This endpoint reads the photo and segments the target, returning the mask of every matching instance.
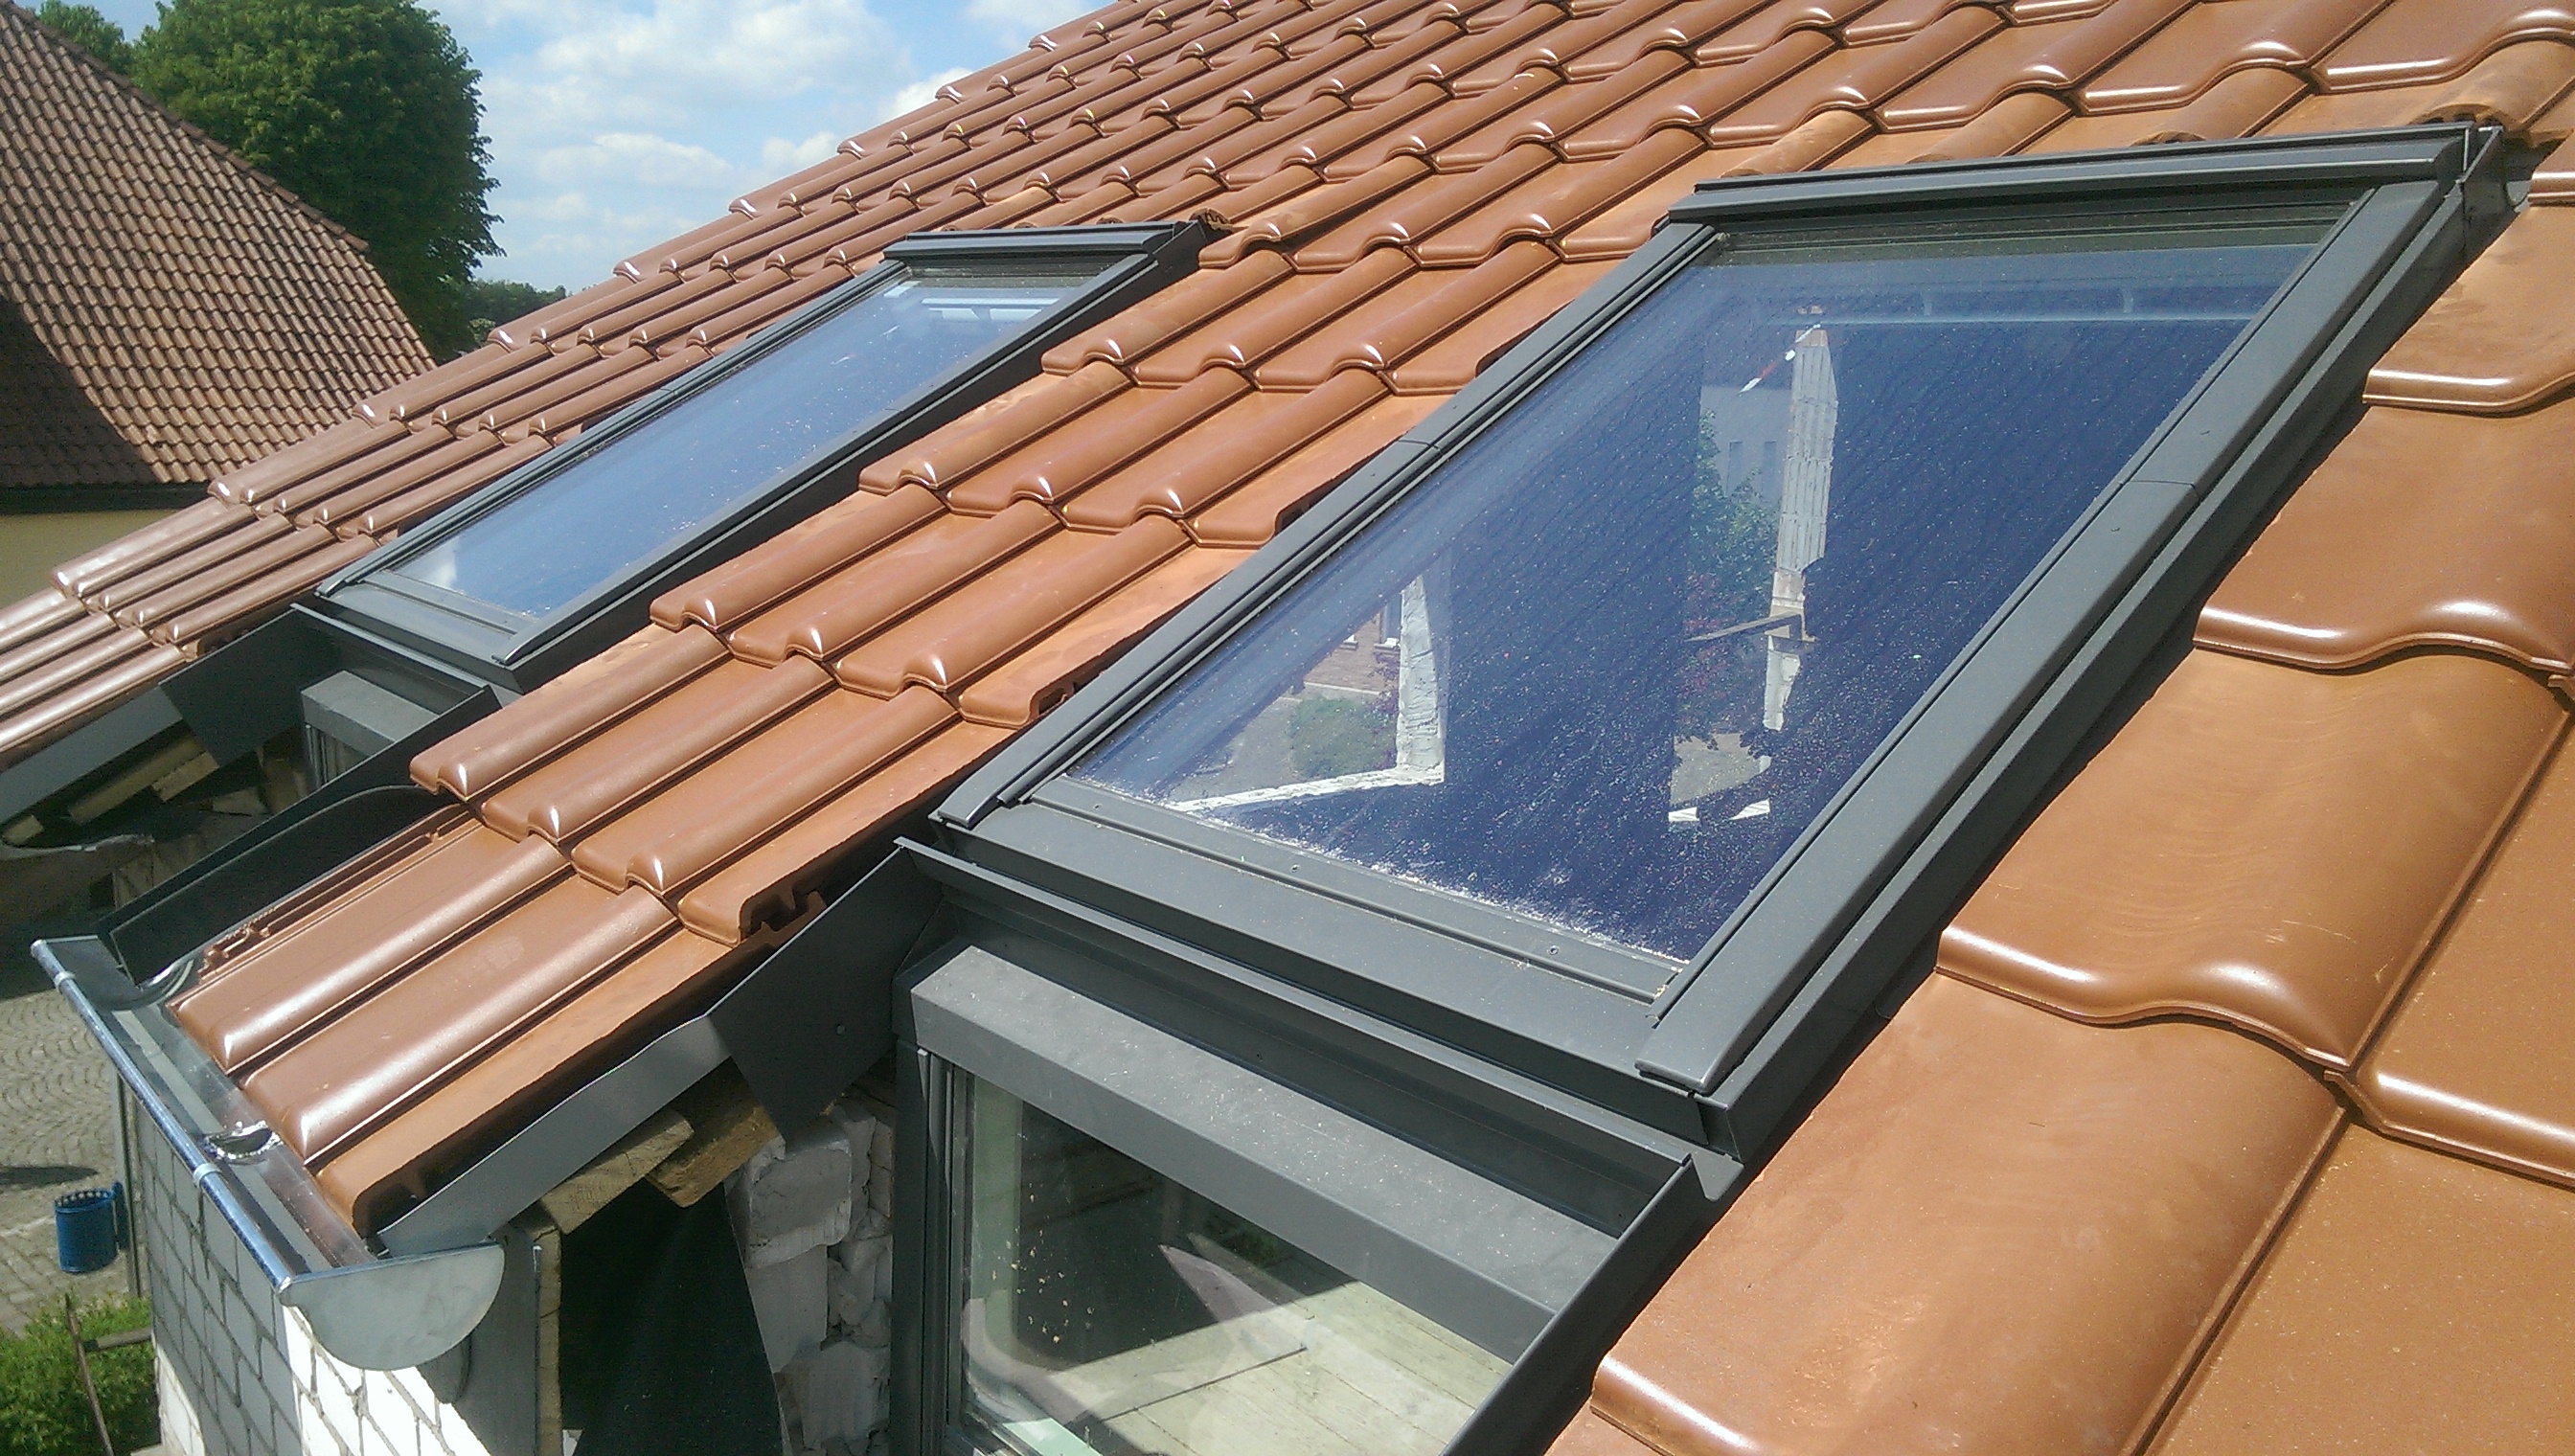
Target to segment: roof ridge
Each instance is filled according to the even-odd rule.
[[[314,221],[371,257],[371,245],[361,237],[200,127],[174,112],[131,78],[114,69],[81,44],[45,23],[34,9],[11,0],[0,0],[0,7],[17,12],[30,26],[72,57],[211,150]]]

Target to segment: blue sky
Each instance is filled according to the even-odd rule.
[[[497,188],[490,201],[505,256],[485,262],[485,275],[578,289],[601,279],[618,260],[716,217],[739,194],[829,154],[841,139],[926,102],[941,83],[1019,51],[1030,36],[1094,7],[1095,0],[437,0],[429,5],[456,33],[479,67]],[[155,0],[93,0],[132,35],[152,22]]]

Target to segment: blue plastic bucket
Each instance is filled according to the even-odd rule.
[[[119,1252],[121,1187],[113,1186],[81,1190],[57,1197],[54,1202],[59,1267],[68,1274],[86,1274],[112,1266]]]

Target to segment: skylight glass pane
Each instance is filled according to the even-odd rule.
[[[2287,209],[2200,219],[2165,217],[1721,241],[1320,567],[1075,771],[1093,784],[1676,958],[1691,956],[2041,561],[2308,256],[2338,211]]]
[[[865,427],[956,365],[1019,334],[1031,320],[1096,277],[1100,264],[1025,264],[971,271],[921,268],[734,372],[394,568],[393,573],[535,620],[657,556],[663,548],[782,483],[796,468]]]
[[[1374,1456],[1437,1456],[1504,1374],[1506,1362],[1245,1218],[985,1081],[960,1074],[956,1135],[966,1185],[958,1202],[965,1265],[959,1307],[965,1425],[959,1446],[980,1456],[1132,1456],[1136,1453],[1370,1452]]]

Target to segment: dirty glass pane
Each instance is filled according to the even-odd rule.
[[[1097,263],[964,271],[921,268],[577,461],[571,467],[392,569],[393,573],[535,619],[647,561],[723,513],[780,485],[797,467],[873,422],[950,368],[1017,335],[1029,321],[1097,275]]]
[[[953,1144],[960,1150],[962,1442],[984,1456],[1228,1456],[1252,1449],[1323,1456],[1436,1456],[1507,1369],[1504,1361],[1229,1210],[982,1080],[959,1073]]]
[[[1482,435],[1074,771],[1104,787],[1674,957],[1689,957],[1967,645],[2312,251],[2333,213],[2287,208],[2264,213],[1722,241]]]

